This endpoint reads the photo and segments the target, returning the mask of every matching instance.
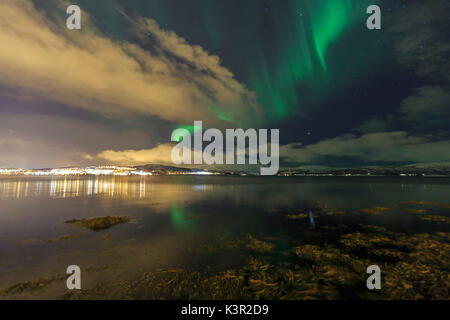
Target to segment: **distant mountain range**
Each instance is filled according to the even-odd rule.
[[[422,167],[416,166],[394,167],[375,167],[359,168],[339,169],[321,170],[293,169],[286,169],[280,170],[279,175],[289,176],[290,175],[325,175],[342,176],[346,175],[383,176],[450,176],[450,166],[434,166]]]
[[[281,176],[321,175],[332,176],[359,175],[366,176],[450,176],[450,165],[444,164],[442,165],[412,165],[401,167],[370,167],[358,168],[336,169],[319,169],[289,168],[280,168],[278,175]],[[260,167],[256,165],[251,166],[247,165],[238,166],[234,165],[218,165],[212,166],[206,165],[172,166],[157,164],[146,164],[148,165],[135,166],[136,169],[153,172],[157,174],[167,174],[168,172],[191,173],[205,171],[222,174],[239,175],[258,175],[260,171]]]
[[[136,169],[145,171],[149,171],[157,174],[178,173],[212,172],[212,173],[227,174],[234,174],[238,175],[247,174],[257,174],[259,171],[259,167],[255,166],[251,166],[223,165],[192,165],[176,166],[157,164],[146,164],[148,165],[135,166]]]

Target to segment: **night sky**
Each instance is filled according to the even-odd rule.
[[[279,128],[281,165],[288,167],[317,168],[340,168],[365,166],[450,164],[450,0],[388,0],[190,0],[79,0],[72,2],[41,0],[0,0],[0,167],[37,168],[80,165],[170,163],[171,133],[175,128],[192,125],[195,120],[202,120],[205,127],[226,128]],[[66,29],[66,6],[77,3],[82,9],[82,30]],[[382,8],[382,30],[368,30],[366,8],[373,3]]]

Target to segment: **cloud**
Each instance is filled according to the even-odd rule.
[[[450,10],[450,3],[445,0],[439,0],[427,1],[421,0],[407,5],[395,15],[391,19],[392,24],[391,29],[396,35],[396,49],[399,61],[414,69],[417,75],[430,78],[450,80],[450,64],[448,60],[450,53],[450,44],[447,31],[449,27],[448,13]]]
[[[413,94],[405,99],[401,104],[402,121],[411,122],[419,122],[420,126],[426,125],[435,127],[439,124],[445,128],[448,129],[450,109],[450,88],[439,86],[424,86],[415,90]]]
[[[358,129],[359,132],[366,134],[366,133],[370,133],[383,132],[388,131],[389,127],[389,125],[387,121],[383,119],[377,118],[371,118],[363,123]]]
[[[154,148],[137,150],[132,150],[132,149],[120,151],[110,150],[106,150],[99,153],[96,157],[107,161],[114,164],[133,165],[138,165],[154,163],[161,164],[173,164],[171,160],[171,155],[173,144],[166,143],[168,144],[160,144]]]
[[[81,31],[70,31],[65,28],[65,10],[55,5],[64,18],[60,20],[52,20],[34,7],[31,1],[23,0],[1,0],[0,5],[0,41],[3,45],[0,51],[0,85],[7,87],[21,95],[25,94],[85,109],[105,116],[118,118],[133,115],[153,115],[165,120],[190,123],[198,118],[212,124],[218,123],[217,109],[232,113],[233,120],[245,122],[254,117],[260,111],[255,94],[248,90],[234,78],[232,73],[221,65],[219,57],[210,54],[198,46],[192,45],[174,33],[160,29],[155,21],[148,19],[141,19],[133,25],[135,31],[151,50],[144,50],[144,46],[125,41],[114,41],[99,32],[83,12]]]
[[[323,158],[330,157],[350,157],[367,162],[423,162],[450,162],[450,140],[439,141],[435,141],[432,136],[412,136],[407,133],[402,131],[396,132],[386,132],[365,134],[359,137],[351,134],[346,134],[310,145],[303,145],[299,143],[294,143],[280,147],[280,156],[284,161],[289,163],[316,164],[320,163]]]
[[[404,99],[400,105],[400,120],[407,125],[414,126],[415,130],[444,130],[448,129],[450,105],[450,63],[448,59],[450,52],[450,44],[447,31],[450,26],[448,15],[450,8],[450,3],[444,0],[428,1],[420,0],[406,7],[394,17],[392,28],[396,37],[396,48],[399,61],[412,69],[426,84],[416,88],[410,96]]]
[[[158,164],[174,165],[171,156],[172,151],[175,145],[174,143],[162,143],[153,148],[144,149],[110,150],[105,150],[92,157],[96,157],[108,161],[114,164],[129,165]],[[241,151],[244,155],[257,154],[258,150],[246,148],[245,151]],[[194,158],[196,151],[191,147],[191,163],[194,164]],[[223,164],[225,161],[227,154],[226,149],[223,155]],[[236,158],[239,150],[235,149],[233,153]],[[189,148],[185,150],[189,152]],[[245,160],[248,164],[248,159]],[[200,156],[203,157],[202,153]]]
[[[370,119],[359,128],[361,133],[383,132],[394,128],[411,132],[430,133],[438,133],[447,132],[450,119],[450,62],[448,58],[450,54],[450,42],[448,31],[450,26],[448,15],[450,8],[450,2],[443,0],[428,1],[418,0],[398,9],[394,15],[387,18],[389,29],[392,33],[398,61],[417,75],[415,82],[419,84],[400,104],[396,112],[389,114],[383,119]]]

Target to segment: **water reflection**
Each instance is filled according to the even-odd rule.
[[[32,197],[69,198],[74,198],[82,196],[100,196],[113,197],[117,196],[121,197],[146,198],[149,194],[147,177],[141,177],[134,179],[119,177],[97,177],[91,178],[68,177],[62,178],[56,178],[45,180],[25,180],[20,178],[12,179],[0,179],[0,199],[20,199]]]
[[[440,203],[446,203],[449,188],[446,180],[438,179],[426,180],[428,187],[424,188],[424,180],[410,179],[408,181],[385,178],[381,179],[353,179],[343,178],[311,179],[261,178],[255,177],[242,178],[236,177],[178,177],[156,176],[142,177],[99,176],[95,177],[54,177],[8,178],[0,179],[0,198],[4,212],[9,207],[20,206],[20,201],[25,206],[35,200],[73,200],[79,204],[75,206],[69,205],[63,208],[69,219],[75,217],[80,207],[85,204],[77,199],[88,200],[88,208],[100,212],[95,201],[100,200],[103,206],[108,205],[108,200],[114,200],[111,204],[122,203],[127,207],[118,214],[133,212],[128,205],[143,206],[155,213],[166,214],[170,217],[171,226],[177,230],[198,232],[198,217],[205,213],[216,213],[225,208],[227,217],[237,212],[240,218],[259,219],[262,211],[295,213],[302,208],[308,208],[306,212],[310,227],[315,230],[323,223],[316,215],[317,208],[334,207],[346,212],[357,212],[370,208],[387,207],[392,209],[391,214],[373,218],[382,219],[394,219],[392,212],[406,212],[403,208],[409,201],[424,201]],[[14,216],[27,217],[27,211],[21,209]],[[409,218],[405,216],[402,223],[406,223]],[[103,215],[110,215],[112,211],[108,211]]]
[[[106,199],[110,198],[139,200],[151,199],[158,202],[158,209],[172,210],[172,205],[186,201],[208,201],[216,204],[223,203],[232,203],[261,206],[266,208],[279,207],[294,207],[301,204],[310,207],[316,207],[318,202],[348,208],[359,207],[378,206],[386,200],[392,201],[395,193],[395,201],[404,201],[420,199],[425,191],[430,201],[443,201],[446,197],[448,186],[447,182],[440,179],[426,180],[410,179],[401,181],[388,178],[346,179],[334,178],[313,179],[303,178],[270,178],[262,180],[257,177],[240,178],[236,177],[182,177],[154,176],[132,177],[110,176],[74,177],[12,177],[0,178],[0,199],[7,199],[44,198],[51,199],[98,198]],[[316,223],[311,221],[312,226]]]
[[[192,231],[195,227],[195,222],[191,219],[195,216],[193,214],[180,207],[179,205],[175,204],[172,207],[171,214],[171,218],[173,226],[178,229],[188,231]]]

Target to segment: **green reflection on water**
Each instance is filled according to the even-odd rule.
[[[191,214],[182,208],[181,208],[176,204],[175,203],[172,207],[171,212],[171,217],[172,223],[174,227],[180,230],[187,231],[192,231],[194,230],[196,226],[195,222],[189,219],[189,217]]]

